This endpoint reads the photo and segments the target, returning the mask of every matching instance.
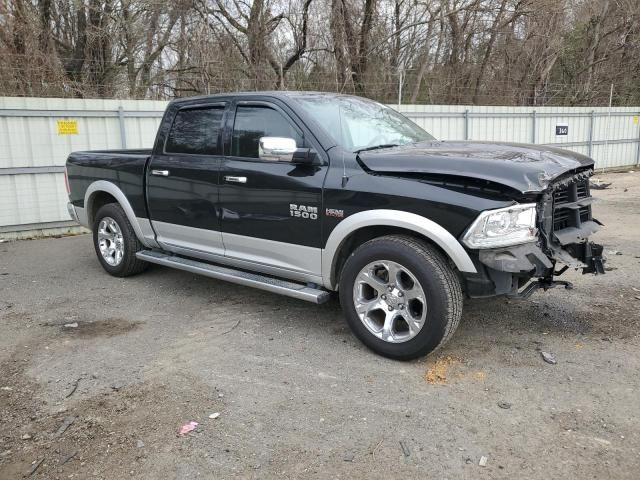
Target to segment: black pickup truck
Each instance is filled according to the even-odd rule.
[[[554,279],[568,268],[603,274],[602,247],[588,240],[600,224],[592,217],[589,179],[595,162],[580,154],[549,147],[517,144],[439,141],[406,118],[386,106],[359,97],[311,92],[248,92],[180,99],[168,104],[152,150],[72,152],[66,163],[71,216],[92,230],[97,258],[108,273],[123,277],[142,272],[150,262],[320,303],[337,290],[346,319],[356,336],[377,353],[397,359],[411,359],[435,350],[452,335],[461,318],[463,299],[501,295],[525,297],[537,289],[571,284]]]

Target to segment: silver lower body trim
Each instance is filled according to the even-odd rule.
[[[72,219],[73,220],[79,223],[79,222],[75,207],[74,206],[71,202],[68,202],[67,205],[67,209],[69,214]]]
[[[235,259],[268,265],[288,271],[293,271],[308,275],[313,275],[321,278],[321,249],[289,243],[263,239],[228,233],[221,233],[225,249],[225,256],[231,259]]]
[[[153,228],[158,235],[157,241],[161,249],[174,253],[207,261],[298,281],[322,284],[321,265],[321,249],[227,233],[161,222],[152,221]]]
[[[159,245],[156,240],[156,236],[151,224],[150,220],[146,218],[136,217],[141,233],[142,231],[143,239],[140,241],[146,246],[154,248],[159,248]]]
[[[85,208],[75,206],[68,202],[67,206],[69,213],[73,220],[77,221],[81,225],[87,228],[90,228],[86,210]]]
[[[216,255],[224,255],[224,247],[221,232],[210,230],[191,227],[158,221],[152,221],[149,226],[152,235],[154,229],[157,236],[157,242],[164,250],[173,251],[177,248],[181,248]]]

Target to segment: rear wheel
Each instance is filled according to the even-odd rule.
[[[462,291],[456,273],[439,251],[426,243],[409,236],[386,236],[366,242],[354,251],[347,260],[342,271],[339,289],[340,299],[347,321],[355,335],[367,346],[383,356],[403,360],[413,359],[430,353],[446,342],[456,329],[462,314]]]
[[[114,202],[101,207],[96,214],[93,226],[93,240],[97,256],[102,266],[109,274],[120,277],[124,277],[140,273],[148,267],[148,263],[140,260],[136,257],[136,253],[144,248],[138,239],[122,207]]]

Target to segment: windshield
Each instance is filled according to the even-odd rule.
[[[408,144],[417,142],[435,140],[432,136],[417,125],[391,108],[376,102],[359,97],[315,95],[311,94],[296,97],[307,113],[323,126],[336,142],[348,150],[355,152],[363,150]]]

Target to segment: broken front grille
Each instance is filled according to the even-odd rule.
[[[553,195],[553,231],[557,232],[571,227],[580,228],[583,223],[592,220],[591,213],[591,207],[588,201],[580,202],[590,197],[589,186],[589,179],[583,179],[560,185],[555,188]]]
[[[598,229],[597,225],[592,216],[591,206],[592,198],[590,194],[588,175],[579,174],[574,177],[561,181],[551,187],[552,192],[551,199],[552,206],[551,217],[551,233],[552,241],[557,241],[562,245],[566,245],[583,242]]]
[[[554,262],[558,262],[570,268],[582,268],[584,273],[596,272],[600,274],[604,272],[601,258],[602,246],[589,241],[589,237],[599,229],[600,223],[592,217],[591,204],[593,200],[590,194],[589,177],[593,171],[587,170],[572,176],[562,178],[551,184],[543,194],[538,207],[539,233],[543,250]],[[561,269],[556,275],[565,270]]]

